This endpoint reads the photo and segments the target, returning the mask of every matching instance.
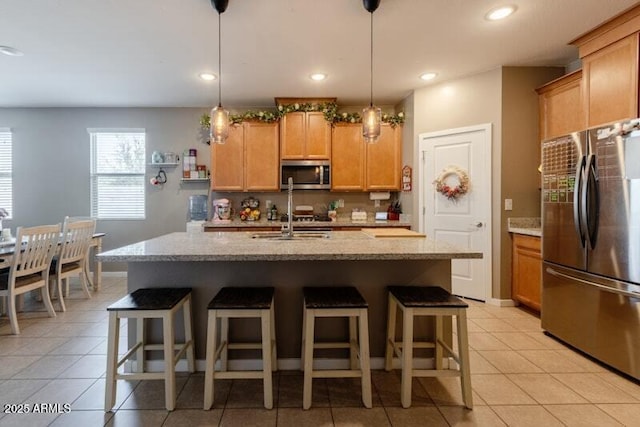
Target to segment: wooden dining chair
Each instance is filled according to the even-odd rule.
[[[64,222],[59,252],[52,262],[50,272],[52,279],[56,285],[55,287],[61,311],[66,311],[66,307],[64,301],[64,297],[68,296],[69,282],[69,277],[79,276],[80,280],[81,286],[87,298],[91,299],[91,294],[89,290],[85,272],[87,265],[86,260],[93,235],[95,231],[96,224],[95,220],[71,220],[67,216]],[[63,294],[63,280],[65,283],[65,291]]]
[[[49,271],[52,259],[58,245],[61,226],[57,224],[32,227],[18,227],[16,234],[16,247],[8,270],[0,271],[0,297],[6,297],[11,328],[13,334],[20,334],[16,309],[16,296],[38,289],[42,289],[42,299],[50,317],[56,316],[49,294]]]

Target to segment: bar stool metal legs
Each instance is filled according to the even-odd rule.
[[[459,298],[451,295],[444,289],[436,287],[391,286],[389,291],[387,334],[385,357],[385,370],[391,371],[394,353],[400,357],[402,373],[401,380],[401,401],[404,408],[411,407],[411,389],[412,377],[445,376],[459,376],[461,380],[461,386],[464,404],[469,410],[473,408],[470,374],[469,353],[466,314],[467,304]],[[434,340],[432,342],[414,341],[413,322],[415,316],[433,316],[435,320]],[[413,348],[434,348],[434,369],[413,369]],[[443,320],[444,316],[457,316],[458,353],[444,341],[443,332]],[[397,307],[402,311],[402,342],[397,342],[395,337],[396,327]],[[446,351],[447,356],[451,357],[458,363],[459,369],[443,369],[443,355]]]
[[[354,287],[332,287],[322,288],[304,287],[304,293],[303,334],[302,341],[301,364],[304,371],[303,398],[303,409],[310,409],[312,401],[312,378],[361,378],[362,384],[362,398],[364,406],[368,408],[372,407],[368,322],[368,307],[366,302]],[[349,342],[314,343],[315,324],[315,319],[321,317],[349,317]],[[313,370],[313,349],[326,349],[328,348],[348,348],[350,352],[350,369],[334,370]]]
[[[212,407],[214,399],[214,384],[216,379],[250,378],[263,380],[264,394],[264,406],[268,409],[273,409],[273,395],[272,372],[277,370],[277,356],[275,330],[274,291],[274,287],[256,288],[236,288],[229,287],[221,289],[210,303],[208,309],[208,319],[204,398],[204,409],[208,411]],[[259,318],[261,325],[261,343],[229,343],[229,318]],[[228,371],[228,349],[238,349],[242,350],[257,349],[262,349],[262,371]],[[217,342],[217,327],[218,319],[220,319],[220,343]],[[215,363],[220,359],[220,370],[215,372]]]
[[[175,407],[176,398],[175,379],[175,366],[179,359],[186,355],[189,372],[195,372],[195,360],[192,331],[191,288],[155,288],[137,290],[108,307],[109,317],[106,379],[105,396],[105,412],[111,411],[115,403],[117,380],[122,379],[163,379],[165,383],[165,403],[167,410],[172,411]],[[118,359],[118,350],[120,323],[121,318],[136,318],[136,344],[128,350],[122,358]],[[144,321],[154,318],[163,319],[163,344],[147,344],[144,332]],[[164,372],[145,372],[145,352],[152,350],[164,350]],[[184,316],[185,338],[184,343],[175,344],[175,336],[174,323],[176,312],[182,308]],[[135,354],[136,358],[135,372],[129,373],[118,373],[118,368]]]

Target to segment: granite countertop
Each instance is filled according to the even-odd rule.
[[[360,231],[330,231],[330,238],[291,240],[251,239],[252,232],[220,232],[194,233],[176,232],[97,254],[98,259],[103,262],[211,261],[276,261],[309,260],[420,260],[466,258],[482,258],[482,253],[463,250],[444,242],[440,242],[425,238],[375,238]]]
[[[352,227],[356,228],[361,227],[411,227],[411,223],[396,221],[374,221],[371,216],[366,222],[352,222],[350,218],[338,218],[336,222],[326,221],[299,221],[293,222],[295,228],[315,228]],[[284,222],[278,221],[269,221],[265,219],[261,219],[257,221],[242,221],[239,219],[234,219],[228,222],[215,222],[211,221],[203,223],[205,228],[255,228],[272,227],[277,228],[281,227]]]
[[[522,218],[508,218],[508,231],[512,233],[521,234],[542,237],[541,218],[537,217],[530,218],[520,217]]]

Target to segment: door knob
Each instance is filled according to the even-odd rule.
[[[478,228],[480,228],[484,225],[483,224],[482,222],[477,222],[473,224],[472,225]]]

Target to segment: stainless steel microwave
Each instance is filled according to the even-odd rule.
[[[283,160],[281,163],[281,189],[288,189],[288,177],[293,178],[293,189],[330,189],[330,162],[325,160]]]

